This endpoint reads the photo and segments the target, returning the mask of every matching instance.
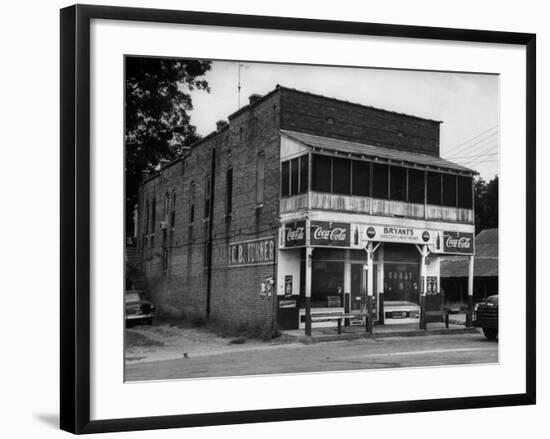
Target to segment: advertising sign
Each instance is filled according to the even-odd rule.
[[[436,236],[436,232],[430,231],[423,229],[416,229],[408,227],[394,226],[364,226],[363,239],[367,241],[395,242],[399,243],[420,244],[431,244]]]
[[[312,246],[325,246],[346,247],[350,247],[350,224],[343,223],[316,221],[311,221],[310,230],[310,242]]]
[[[305,221],[298,221],[300,222],[288,223],[284,224],[284,247],[292,247],[305,246],[306,242],[305,231],[306,226]]]
[[[470,255],[474,254],[474,233],[454,232],[443,231],[443,253],[466,254]]]
[[[292,295],[293,293],[293,276],[291,275],[285,275],[285,288],[284,293],[285,297],[288,297]]]
[[[272,238],[263,238],[249,241],[233,243],[230,244],[229,253],[229,266],[260,265],[271,264],[275,262],[275,239],[271,237]]]

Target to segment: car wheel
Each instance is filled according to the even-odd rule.
[[[483,332],[485,336],[488,340],[496,340],[496,339],[498,335],[498,329],[490,328],[483,328]]]
[[[152,324],[152,318],[147,318],[144,323],[147,325],[151,326]]]

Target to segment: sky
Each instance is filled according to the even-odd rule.
[[[213,61],[211,70],[204,76],[211,88],[211,92],[191,91],[194,108],[191,112],[191,122],[196,126],[199,133],[204,136],[215,130],[217,121],[224,119],[248,102],[248,96],[255,93],[265,95],[278,85],[379,108],[442,121],[440,135],[440,153],[442,157],[475,170],[487,181],[498,175],[499,127],[498,99],[499,95],[499,79],[497,75],[422,71],[278,64],[224,61]],[[240,67],[241,88],[240,101],[238,91],[239,63]]]

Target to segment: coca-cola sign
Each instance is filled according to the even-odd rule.
[[[329,246],[350,247],[350,225],[346,223],[340,223],[316,221],[312,221],[310,227],[310,239],[311,245],[324,246]]]
[[[284,243],[285,247],[289,247],[304,246],[306,242],[305,235],[305,224],[304,220],[299,222],[285,224],[284,231]]]
[[[443,252],[445,253],[474,254],[474,233],[452,232],[443,231]]]

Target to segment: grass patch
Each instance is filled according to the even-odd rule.
[[[237,337],[239,338],[235,338],[229,341],[229,344],[244,344],[246,342],[246,338],[242,337]]]
[[[127,348],[134,347],[139,347],[160,346],[164,346],[164,343],[159,341],[150,339],[144,335],[134,331],[126,330],[125,337],[125,344]]]
[[[224,323],[209,322],[208,329],[217,335],[226,338],[233,338],[228,342],[231,344],[241,344],[246,342],[246,340],[254,340],[269,341],[281,336],[281,332],[277,329],[273,329],[270,325],[256,324],[250,324],[246,322],[241,322],[238,326],[234,326]]]

